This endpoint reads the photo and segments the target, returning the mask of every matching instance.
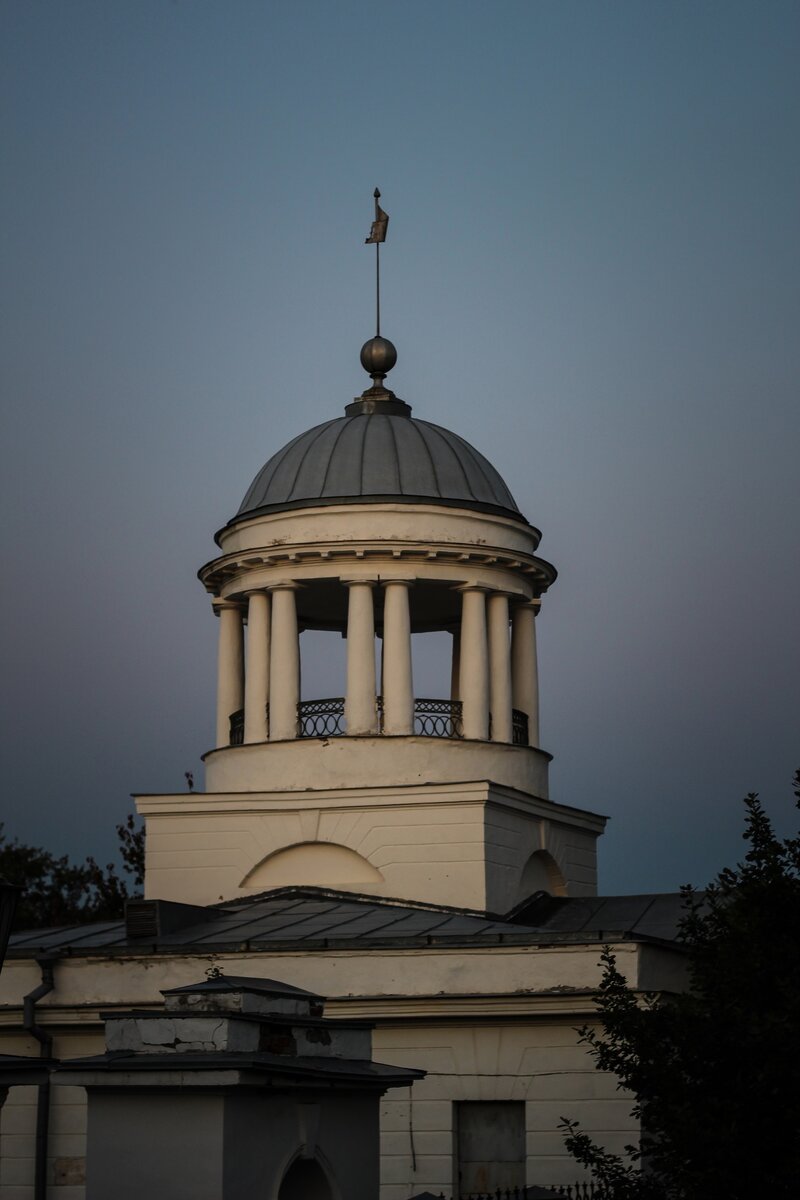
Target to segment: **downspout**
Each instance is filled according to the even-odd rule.
[[[52,1037],[36,1021],[35,1007],[39,1000],[54,990],[54,958],[42,957],[35,959],[41,971],[41,983],[23,998],[23,1028],[39,1043],[41,1059],[50,1059],[52,1052]],[[50,1098],[49,1072],[46,1079],[38,1085],[35,1148],[34,1200],[46,1200],[48,1139]]]

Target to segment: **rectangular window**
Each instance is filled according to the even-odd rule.
[[[467,1102],[455,1103],[455,1118],[457,1182],[456,1194],[465,1197],[480,1193],[494,1192],[498,1188],[524,1188],[526,1180],[525,1102]]]

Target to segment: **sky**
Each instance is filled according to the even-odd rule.
[[[373,330],[373,254],[365,245],[376,184],[391,221],[382,259],[382,327],[400,354],[389,384],[424,418],[457,431],[496,464],[560,574],[538,618],[543,745],[552,753],[551,798],[611,817],[600,847],[600,889],[607,894],[699,887],[742,855],[743,795],[758,790],[780,834],[795,828],[790,778],[800,763],[800,490],[798,483],[800,340],[800,5],[700,0],[356,3],[352,0],[1,0],[0,15],[2,378],[3,689],[1,810],[6,835],[75,856],[111,859],[132,792],[179,792],[213,739],[217,623],[195,571],[216,553],[212,535],[233,515],[258,468],[297,432],[336,415],[367,383],[357,353]],[[319,650],[304,669],[304,696],[328,695],[335,663]]]

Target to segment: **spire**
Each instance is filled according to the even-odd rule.
[[[360,354],[361,364],[372,380],[372,386],[368,388],[345,409],[347,415],[357,415],[365,413],[380,412],[392,415],[410,416],[411,408],[384,385],[385,377],[397,362],[397,352],[393,343],[380,335],[380,244],[386,240],[389,217],[379,204],[380,190],[376,187],[374,192],[375,218],[371,226],[370,235],[364,240],[368,244],[375,244],[376,252],[376,335],[363,345]]]
[[[380,338],[380,244],[386,240],[388,228],[389,217],[380,206],[379,201],[381,194],[377,186],[374,191],[375,218],[371,226],[370,234],[365,240],[367,244],[375,244],[376,252],[376,336]]]

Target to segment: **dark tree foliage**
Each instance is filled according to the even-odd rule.
[[[604,972],[598,1003],[600,1025],[579,1030],[599,1069],[613,1073],[634,1098],[633,1113],[643,1122],[640,1147],[626,1147],[627,1158],[614,1157],[597,1147],[575,1122],[564,1120],[567,1148],[614,1200],[749,1200],[758,1195],[775,1200],[798,1196],[800,1173],[800,838],[778,839],[755,793],[745,798],[747,854],[736,868],[723,870],[702,897],[685,887],[686,910],[680,927],[689,965],[689,987],[685,994],[643,997],[629,988],[608,948],[603,955]],[[800,802],[800,770],[795,777],[795,793]]]
[[[130,813],[125,822],[115,827],[120,843],[119,851],[123,864],[124,870],[133,876],[133,882],[136,888],[142,888],[144,884],[145,852],[145,834],[144,827],[137,828],[134,815]]]
[[[14,923],[15,930],[46,928],[90,921],[119,919],[123,915],[125,901],[138,893],[130,891],[124,878],[120,877],[113,863],[102,868],[91,855],[81,864],[72,863],[66,855],[59,857],[42,848],[7,839],[0,823],[0,877],[23,888],[18,903]],[[137,830],[133,816],[129,815],[125,823],[117,826],[124,869],[133,876],[134,887],[139,889],[143,882],[144,831]]]

